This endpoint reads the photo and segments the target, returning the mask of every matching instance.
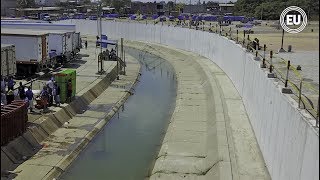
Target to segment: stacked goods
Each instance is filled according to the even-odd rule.
[[[55,80],[60,88],[60,97],[61,103],[65,103],[66,102],[67,94],[67,84],[69,79],[71,79],[72,85],[72,97],[74,97],[76,93],[76,70],[67,69],[69,70],[65,70],[55,75]]]
[[[15,46],[11,44],[1,44],[1,74],[2,76],[6,76],[15,75],[17,71],[16,64],[15,50]]]
[[[21,100],[15,100],[9,105],[1,106],[1,126],[0,124],[1,130],[1,146],[2,146],[8,143],[15,138],[21,135],[25,132],[26,128],[26,124],[28,120],[27,111],[27,104],[25,101]]]

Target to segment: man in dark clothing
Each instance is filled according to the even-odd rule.
[[[18,90],[20,99],[23,100],[25,100],[26,95],[25,92],[26,94],[25,90],[25,86],[21,84],[23,83],[21,81],[19,84]]]
[[[87,49],[88,43],[86,39],[85,44],[85,49]]]
[[[53,92],[54,99],[56,104],[56,106],[60,106],[60,88],[55,81],[54,85]]]
[[[67,102],[71,103],[69,102],[71,102],[72,90],[72,84],[71,79],[69,79],[67,85]]]
[[[11,104],[11,103],[14,99],[14,93],[12,89],[10,88],[7,93],[7,98],[6,96],[7,102],[7,104]]]
[[[13,80],[12,76],[10,76],[8,82],[8,91],[10,88],[12,91],[16,82]]]
[[[30,110],[30,112],[33,112],[33,97],[34,95],[31,89],[31,87],[28,87],[28,90],[26,92],[26,96],[28,100],[28,107]]]

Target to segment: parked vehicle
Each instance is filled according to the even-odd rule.
[[[19,75],[31,75],[47,67],[49,62],[48,43],[48,33],[44,32],[18,29],[11,29],[1,28],[1,43],[8,44],[14,44],[16,49],[17,73]]]
[[[39,31],[41,30],[47,32],[49,35],[49,50],[50,54],[54,54],[59,55],[58,60],[65,61],[63,60],[68,60],[72,59],[72,56],[79,52],[81,47],[80,34],[75,32],[75,25],[54,24],[44,23],[39,23],[41,24],[35,23],[1,23],[1,28],[20,29],[27,29],[35,31]],[[63,47],[59,44],[62,44],[62,40],[63,38],[65,42],[63,46],[65,50],[59,50]],[[51,50],[56,50],[56,52],[55,53],[51,53]],[[64,55],[64,58],[62,58],[62,55]],[[58,37],[58,39],[55,38]],[[59,45],[56,44],[58,43]]]

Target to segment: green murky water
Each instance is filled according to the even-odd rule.
[[[117,114],[113,117],[101,132],[89,143],[87,147],[74,162],[72,165],[59,179],[72,180],[140,180],[145,178],[148,174],[149,169],[152,168],[154,159],[157,155],[170,118],[175,105],[176,89],[176,80],[174,75],[174,71],[171,65],[162,59],[147,53],[135,50],[136,49],[126,48],[126,53],[131,55],[139,60],[142,66],[142,74],[139,82],[135,88],[134,95],[129,98],[124,107],[124,111],[119,111],[119,119]]]

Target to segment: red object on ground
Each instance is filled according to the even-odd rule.
[[[15,100],[9,105],[1,106],[1,122],[0,126],[1,130],[1,146],[2,146],[8,143],[15,138],[23,134],[26,130],[26,126],[28,119],[27,112],[27,104],[25,101],[21,100]]]

